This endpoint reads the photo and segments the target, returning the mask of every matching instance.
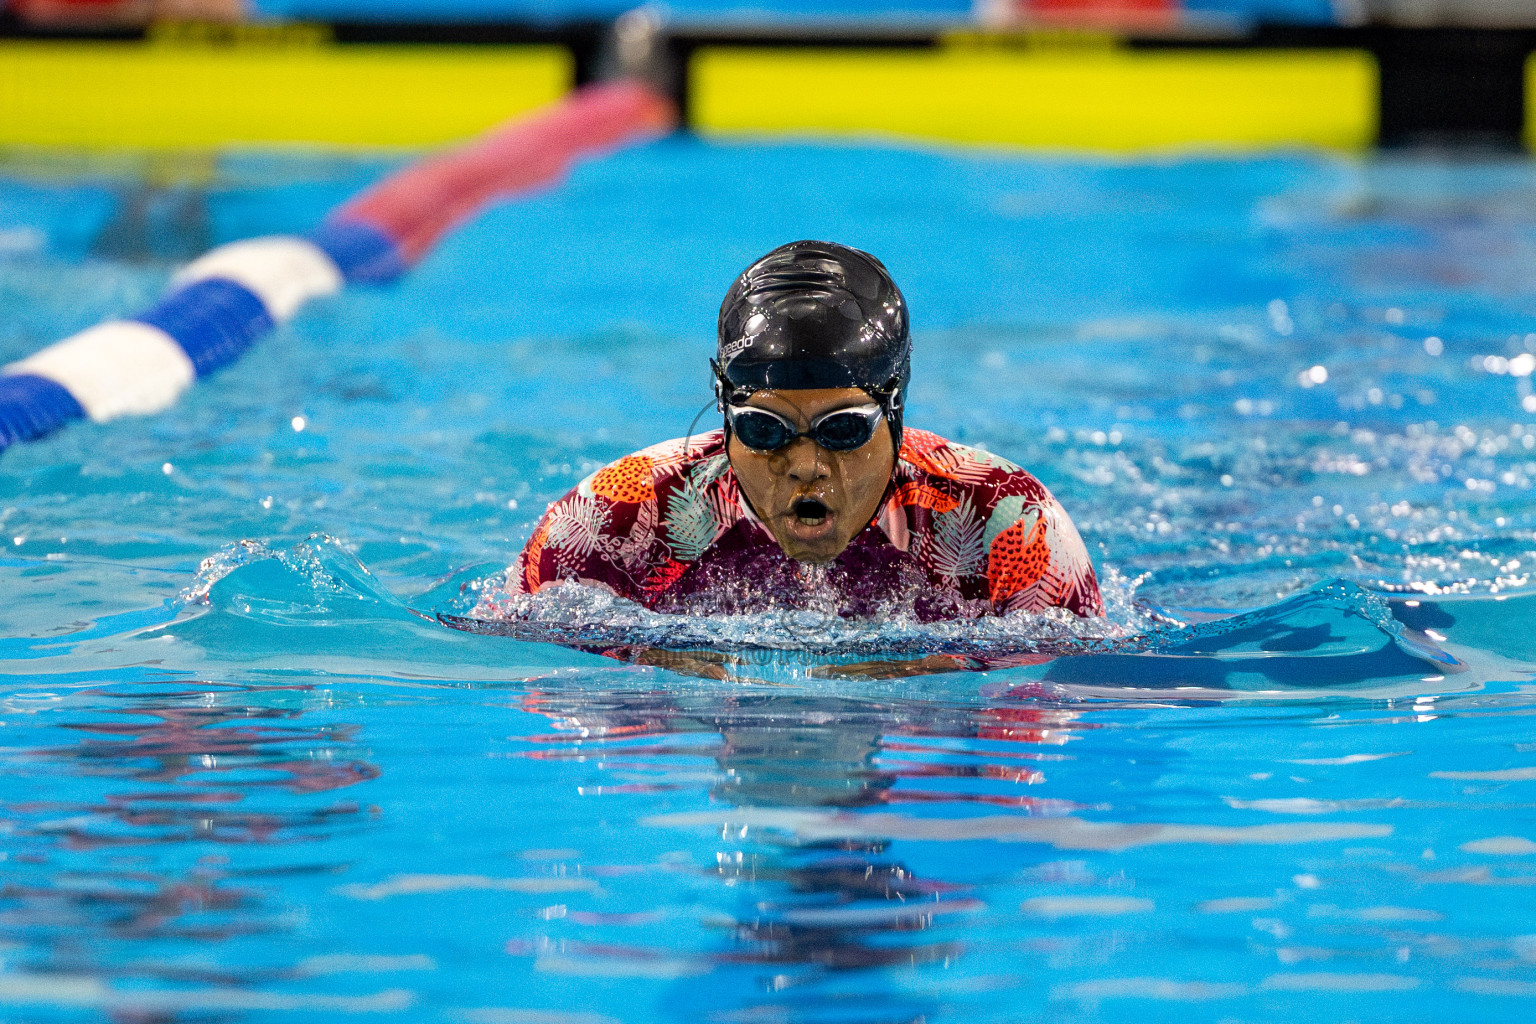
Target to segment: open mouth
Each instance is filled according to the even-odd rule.
[[[803,498],[795,501],[792,507],[792,512],[799,522],[805,525],[814,526],[822,524],[830,513],[830,509],[820,500],[813,498]]]

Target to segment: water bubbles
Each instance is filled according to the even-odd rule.
[[[1493,354],[1474,356],[1469,360],[1469,368],[1495,375],[1507,375],[1519,378],[1529,377],[1536,369],[1536,355],[1524,352],[1509,358]]]
[[[1276,409],[1276,405],[1273,401],[1266,399],[1255,400],[1247,398],[1240,398],[1233,403],[1234,411],[1243,416],[1258,416],[1263,417],[1272,415]]]
[[[1302,371],[1298,376],[1299,383],[1305,388],[1309,388],[1326,383],[1329,378],[1329,373],[1326,367],[1319,364]]]
[[[1023,613],[924,623],[898,602],[871,618],[849,618],[813,608],[780,608],[747,615],[656,613],[604,590],[573,583],[547,588],[534,595],[508,593],[503,575],[493,575],[433,612],[467,616],[482,623],[503,624],[518,637],[597,645],[638,645],[672,650],[769,651],[841,655],[903,654],[964,651],[969,653],[1097,649],[1158,628],[1182,628],[1135,599],[1136,581],[1128,580],[1109,565],[1100,579],[1107,611],[1103,619],[1083,619],[1057,608],[1040,614]],[[1149,523],[1147,529],[1156,532],[1161,524]]]
[[[1441,339],[1435,336],[1430,336],[1425,339],[1423,343],[1424,352],[1433,357],[1438,357],[1442,355],[1444,350],[1444,345]]]
[[[39,252],[47,248],[48,236],[38,228],[28,226],[0,230],[0,256],[9,256],[27,253]]]
[[[302,415],[292,417],[290,424],[293,432],[297,433],[302,432],[306,429],[308,422],[306,417]]]
[[[1277,298],[1268,303],[1267,310],[1272,330],[1277,334],[1283,336],[1290,336],[1294,331],[1294,322],[1290,314],[1289,307],[1285,301]]]

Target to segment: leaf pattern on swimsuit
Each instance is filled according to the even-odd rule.
[[[548,532],[547,520],[540,523],[536,528],[520,557],[520,563],[513,566],[510,577],[517,592],[536,593],[545,581],[542,571],[542,562],[545,544]]]
[[[589,557],[617,547],[617,542],[606,530],[610,520],[608,502],[595,497],[585,497],[577,493],[568,496],[554,505],[546,515],[547,529],[544,546],[555,551],[557,560],[563,569],[578,575],[586,575],[577,571]]]
[[[906,427],[903,433],[902,458],[931,474],[963,484],[979,487],[990,482],[998,473],[1011,474],[1022,472],[1018,466],[988,452],[949,441],[934,433]]]
[[[654,560],[653,550],[662,545],[657,535],[658,515],[658,504],[652,488],[652,497],[637,505],[634,522],[618,549],[618,555],[623,565],[633,573],[640,572],[642,576]]]
[[[964,493],[951,509],[934,515],[932,531],[922,536],[917,547],[918,557],[931,571],[944,578],[951,580],[981,572],[985,549],[983,545],[983,523],[976,511],[969,493]]]
[[[1093,577],[1085,548],[1070,519],[1054,498],[1035,503],[1022,496],[1010,496],[999,500],[987,525],[989,599],[1002,611],[1034,611],[1085,604],[1103,609],[1095,583],[1092,594],[1083,593],[1080,580]]]
[[[667,529],[667,540],[675,558],[684,562],[696,562],[714,542],[721,530],[708,490],[711,484],[728,466],[728,461],[722,452],[718,457],[700,463],[689,473],[686,482],[672,493],[667,502],[667,514],[664,522]]]

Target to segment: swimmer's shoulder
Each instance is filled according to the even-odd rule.
[[[906,429],[901,457],[909,480],[902,485],[902,503],[925,505],[939,514],[960,517],[954,529],[944,528],[952,547],[956,538],[969,538],[979,546],[972,558],[986,581],[988,596],[997,612],[1038,611],[1060,606],[1084,617],[1104,614],[1103,602],[1087,548],[1066,510],[1034,475],[1006,459],[984,450],[953,442],[926,431]]]
[[[688,475],[699,464],[716,459],[724,459],[723,430],[716,430],[660,442],[601,467],[579,483],[575,491],[583,498],[602,497],[615,504],[640,504],[657,499],[658,490],[671,481]]]
[[[1028,470],[987,450],[954,442],[930,432],[906,428],[901,453],[904,480],[898,486],[899,501],[905,505],[922,505],[940,514],[952,512],[964,518],[979,517],[984,548],[989,551],[997,537],[1015,526],[1031,528],[1042,520],[1060,543],[1052,546],[1075,561],[1087,561],[1086,549],[1067,511],[1044,484]]]
[[[1006,495],[1029,496],[1043,503],[1055,501],[1049,491],[1033,474],[1007,459],[985,450],[950,440],[931,432],[909,427],[904,428],[900,459],[908,476],[931,485],[938,485],[948,490],[963,489],[973,492],[972,500],[991,504],[991,500]]]

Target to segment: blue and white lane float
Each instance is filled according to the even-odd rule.
[[[348,283],[388,283],[416,264],[445,232],[493,202],[557,182],[576,159],[664,133],[677,123],[671,101],[639,82],[626,80],[586,87],[544,110],[496,129],[472,143],[406,167],[337,209],[309,237],[273,236],[234,242],[216,248],[177,272],[160,303],[134,317],[102,323],[0,369],[0,452],[15,442],[40,438],[77,419],[107,422],[123,416],[147,415],[168,409],[196,381],[236,361],[261,336],[294,316],[305,302],[335,293]]]

